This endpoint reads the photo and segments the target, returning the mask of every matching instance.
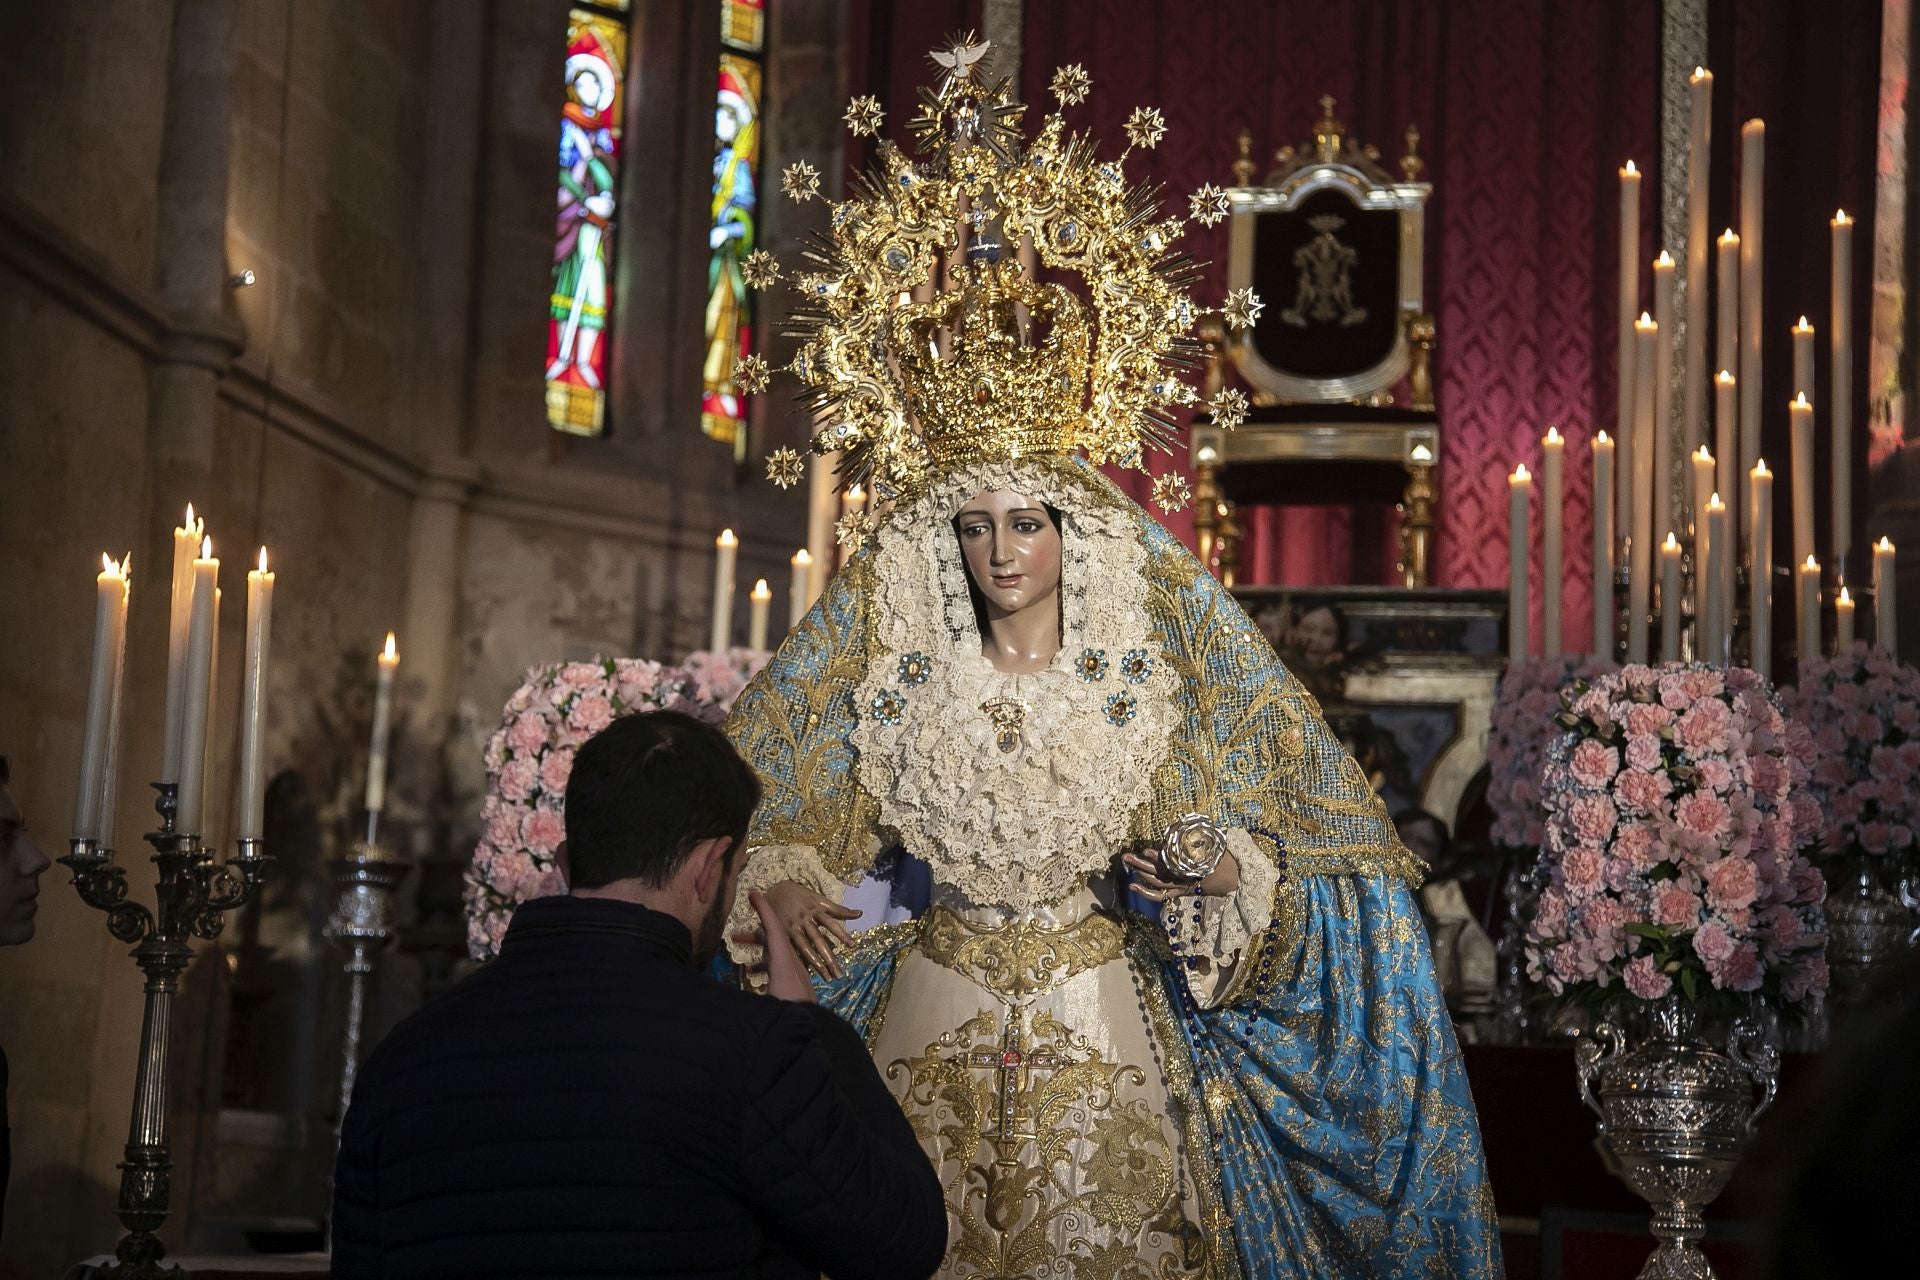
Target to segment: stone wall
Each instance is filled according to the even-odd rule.
[[[597,653],[677,657],[705,643],[713,536],[725,524],[742,535],[741,588],[763,575],[784,589],[787,556],[803,541],[804,499],[761,482],[758,454],[801,433],[779,402],[746,469],[697,431],[716,23],[705,0],[644,6],[637,19],[611,435],[603,441],[560,440],[545,427],[541,380],[564,0],[331,0],[327,4],[110,0],[92,5],[6,5],[0,24],[0,431],[9,499],[0,505],[0,597],[15,603],[0,634],[0,751],[13,757],[14,787],[49,853],[63,853],[83,710],[92,567],[101,551],[134,551],[134,610],[117,842],[137,895],[151,892],[138,836],[150,826],[165,650],[165,533],[190,497],[210,519],[226,587],[212,825],[222,841],[230,824],[246,561],[265,542],[278,577],[270,701],[271,829],[287,856],[280,895],[198,963],[181,998],[176,1047],[174,1215],[164,1236],[177,1248],[230,1244],[244,1219],[319,1211],[336,1063],[334,959],[311,936],[325,908],[325,861],[358,827],[371,652],[389,627],[402,637],[401,726],[386,838],[425,864],[406,893],[445,906],[471,838],[480,743],[528,663]],[[0,958],[0,1044],[10,1050],[14,1159],[0,1278],[50,1275],[119,1237],[111,1206],[131,1094],[140,1005],[138,972],[56,868],[43,879],[38,939]],[[763,229],[778,244],[799,227],[773,197],[788,138],[828,173],[841,95],[837,5],[800,0],[777,8],[769,93],[790,124],[769,131]],[[415,930],[381,975],[368,1030],[375,1037],[450,973],[443,917]],[[229,1050],[254,1016],[304,1030],[285,1042],[265,1110],[233,1100]],[[246,967],[262,956],[281,984],[258,1010],[247,1004]],[[224,277],[243,268],[258,282],[231,290]]]

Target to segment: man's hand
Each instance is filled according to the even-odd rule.
[[[815,995],[806,971],[795,951],[787,931],[766,894],[756,890],[749,893],[749,901],[762,923],[762,937],[768,981],[767,993],[777,998],[804,1003],[815,1003]]]

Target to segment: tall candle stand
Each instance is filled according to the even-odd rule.
[[[394,858],[372,838],[372,820],[368,840],[355,843],[350,855],[330,860],[330,868],[340,895],[324,930],[325,937],[348,954],[343,967],[350,984],[343,1046],[339,1099],[339,1121],[343,1123],[357,1077],[367,981],[373,970],[374,956],[391,945],[395,935],[391,896],[410,870],[411,864]]]
[[[145,975],[145,1001],[133,1107],[118,1200],[118,1216],[129,1231],[118,1243],[114,1261],[94,1274],[106,1280],[155,1280],[182,1275],[178,1268],[160,1266],[166,1250],[156,1233],[169,1215],[171,1157],[168,1121],[171,1016],[179,979],[192,960],[191,938],[217,939],[226,912],[246,904],[258,892],[270,860],[259,839],[240,839],[234,856],[217,865],[198,834],[176,831],[177,783],[156,783],[161,828],[146,835],[158,873],[155,909],[127,900],[126,871],[94,839],[72,839],[69,853],[61,858],[84,902],[105,912],[110,935],[134,946],[132,957]]]

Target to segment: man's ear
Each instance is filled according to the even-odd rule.
[[[698,899],[703,902],[710,900],[719,890],[725,879],[727,855],[733,843],[731,837],[715,837],[695,843],[686,861],[693,875],[693,886]]]
[[[555,867],[561,876],[564,883],[571,887],[572,878],[569,853],[567,842],[563,839],[556,848],[553,855]]]

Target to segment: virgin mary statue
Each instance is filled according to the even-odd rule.
[[[1472,1102],[1411,889],[1419,874],[1363,776],[1244,611],[1187,550],[1095,466],[1136,463],[1172,410],[1197,398],[1174,378],[1194,314],[1167,222],[1055,114],[1025,146],[1006,85],[988,80],[979,45],[935,55],[948,72],[915,125],[929,158],[915,162],[883,142],[879,168],[813,254],[794,365],[843,471],[892,500],[881,516],[849,515],[840,532],[860,546],[735,706],[728,732],[764,781],[742,885],[765,890],[815,975],[821,1000],[857,1026],[946,1187],[951,1236],[941,1277],[1135,1278],[1498,1275],[1498,1237]],[[845,890],[906,854],[931,868],[931,902],[920,918],[849,935]],[[1081,278],[1086,292],[1034,282],[1000,246],[1028,237],[1041,264]],[[1158,114],[1128,123],[1136,146],[1158,141]],[[1227,321],[1245,323],[1257,300],[1230,294]],[[1078,102],[1085,86],[1062,72],[1062,107]],[[789,480],[798,460],[789,453],[769,468]]]

